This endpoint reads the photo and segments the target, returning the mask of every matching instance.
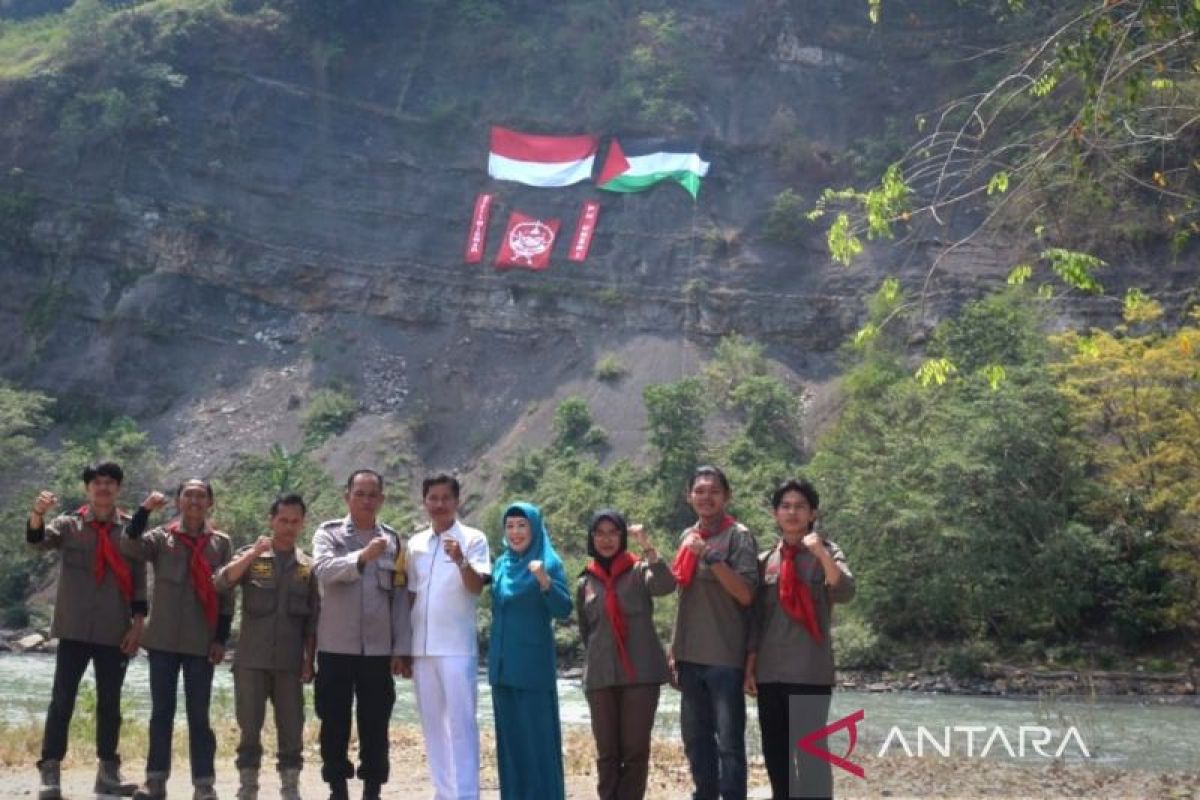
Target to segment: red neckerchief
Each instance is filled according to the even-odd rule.
[[[190,563],[190,574],[194,591],[201,604],[208,627],[215,632],[218,615],[218,598],[213,582],[213,570],[204,556],[204,552],[212,538],[212,531],[206,526],[202,534],[195,538],[183,532],[178,521],[173,521],[166,529],[191,552]]]
[[[102,522],[94,518],[89,523],[94,530],[96,541],[93,573],[98,586],[103,582],[106,570],[111,570],[120,592],[127,603],[131,603],[133,596],[133,583],[130,569],[111,540],[112,521]],[[81,518],[86,517],[90,510],[89,506],[84,505],[77,512]],[[114,515],[119,516],[120,512],[114,509]]]
[[[807,581],[799,580],[795,560],[803,548],[780,542],[779,603],[787,614],[806,629],[815,642],[820,643],[823,638],[817,618],[814,602]]]
[[[628,629],[626,620],[621,610],[615,585],[618,577],[633,567],[638,562],[627,550],[613,558],[608,571],[598,564],[595,559],[589,561],[586,571],[602,582],[605,590],[605,613],[611,624],[620,659],[627,676],[631,681],[635,680],[635,671],[627,650],[626,641]]]
[[[689,549],[681,544],[675,557],[672,567],[672,572],[680,586],[687,588],[694,578],[699,558]],[[720,534],[736,523],[736,519],[729,515],[725,515],[718,527],[714,530],[710,531],[702,527],[699,523],[687,532],[697,531],[702,538],[706,540]]]

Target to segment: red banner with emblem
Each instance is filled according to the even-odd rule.
[[[476,199],[468,235],[464,259],[466,263],[477,263],[481,261],[484,253],[487,229],[493,201],[493,194],[479,193]]]
[[[534,270],[543,270],[549,266],[551,252],[554,246],[561,222],[557,219],[541,220],[514,210],[510,215],[503,240],[495,262],[497,267],[521,267]]]
[[[586,260],[597,222],[600,208],[599,203],[593,200],[586,200],[583,205],[577,222],[568,257],[572,262],[582,262]]]

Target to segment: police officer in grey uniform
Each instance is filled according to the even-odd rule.
[[[300,800],[299,776],[302,765],[304,710],[303,684],[313,680],[319,595],[311,558],[295,545],[304,528],[306,508],[303,498],[295,493],[278,496],[270,507],[269,523],[272,533],[241,549],[214,579],[219,592],[242,586],[241,629],[233,664],[236,715],[241,732],[236,762],[241,780],[237,800],[257,800],[262,753],[261,732],[268,698],[273,704],[278,740],[277,766],[280,774],[283,800]]]
[[[356,697],[360,764],[356,775],[364,782],[363,800],[377,800],[389,776],[388,725],[395,698],[394,675],[412,676],[410,602],[406,584],[406,548],[394,529],[377,521],[384,500],[382,475],[372,470],[357,470],[349,477],[344,495],[349,515],[320,525],[313,537],[314,569],[321,587],[322,607],[318,625],[318,645],[315,703],[319,719],[323,778],[331,787],[331,800],[348,800],[347,781],[356,774],[348,756],[353,707]]]

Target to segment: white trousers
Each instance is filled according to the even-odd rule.
[[[434,800],[479,800],[479,733],[476,715],[478,689],[477,684],[477,656],[420,656],[414,658],[413,677],[415,692],[434,790]]]

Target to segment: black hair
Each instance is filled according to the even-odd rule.
[[[594,514],[588,526],[587,541],[587,553],[590,557],[599,559],[600,555],[595,549],[594,539],[596,529],[601,521],[607,520],[613,523],[618,529],[620,536],[620,546],[618,553],[628,549],[628,527],[623,515],[612,509],[602,509]]]
[[[176,489],[175,496],[177,501],[185,487],[189,484],[196,483],[200,484],[205,488],[209,501],[214,500],[214,493],[211,484],[208,480],[199,478],[189,478],[180,482]]]
[[[505,513],[503,519],[506,520],[510,518],[519,518],[528,520],[528,516],[524,510],[516,506],[512,506]]]
[[[117,463],[110,461],[105,461],[87,465],[82,472],[82,479],[85,486],[96,478],[101,476],[110,478],[114,480],[119,484],[123,483],[123,470]]]
[[[292,492],[290,493],[281,493],[275,498],[270,507],[269,514],[272,517],[276,516],[282,506],[288,505],[293,506],[298,506],[301,510],[302,516],[307,515],[307,507],[302,495]]]
[[[720,484],[727,495],[732,494],[731,486],[726,476],[722,470],[715,466],[711,465],[701,465],[695,469],[688,483],[688,491],[691,491],[698,480],[703,477],[711,477],[716,479]]]
[[[785,494],[789,492],[797,492],[803,495],[811,509],[815,511],[819,508],[819,494],[811,482],[803,478],[791,478],[780,484],[771,495],[771,504],[774,509],[778,509]]]
[[[447,485],[455,499],[459,500],[461,487],[459,481],[455,476],[445,472],[439,472],[425,478],[422,483],[422,500],[426,497],[431,488],[436,485]]]
[[[377,481],[379,489],[382,492],[384,488],[384,478],[380,473],[372,469],[362,468],[352,472],[346,482],[346,491],[350,491],[352,487],[354,480],[361,475],[370,475]]]

